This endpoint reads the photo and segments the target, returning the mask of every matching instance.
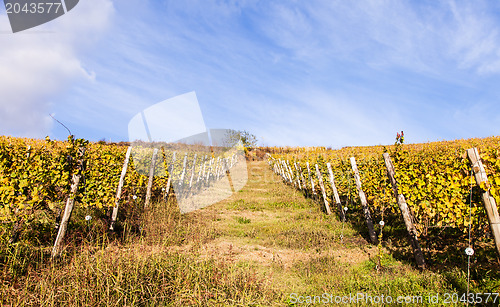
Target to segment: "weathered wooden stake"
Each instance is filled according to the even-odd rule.
[[[493,234],[497,252],[500,256],[500,218],[495,200],[489,193],[489,187],[487,175],[483,165],[480,158],[477,148],[472,148],[467,150],[468,156],[472,164],[472,166],[475,176],[476,183],[480,188],[482,183],[486,190],[483,190],[482,196],[483,204],[484,204],[491,230]]]
[[[170,188],[172,184],[173,177],[174,167],[176,160],[176,152],[173,152],[172,160],[170,164],[167,169],[168,172],[168,176],[167,185],[165,188],[165,201],[167,201],[169,196]]]
[[[287,173],[285,170],[285,163],[284,161],[280,159],[281,172],[283,173],[283,180],[286,182],[288,182],[288,178]]]
[[[65,210],[59,228],[58,232],[51,255],[51,260],[59,256],[61,252],[62,248],[61,249],[62,244],[67,228],[71,215],[74,205],[74,199],[76,195],[78,187],[82,174],[84,166],[84,161],[83,157],[85,152],[85,148],[81,147],[78,151],[77,171],[72,177],[72,182],[69,196],[66,202]]]
[[[383,156],[388,173],[388,176],[391,182],[394,194],[402,215],[403,219],[405,223],[410,243],[413,250],[414,256],[418,267],[424,270],[425,266],[425,260],[418,239],[417,232],[412,221],[412,217],[404,196],[399,193],[395,176],[395,170],[389,155],[388,153],[384,153]]]
[[[194,178],[196,162],[197,162],[197,153],[195,153],[193,161],[193,163],[191,171],[191,175],[189,187],[191,188],[192,187],[192,183]]]
[[[338,191],[335,184],[334,177],[331,167],[331,163],[328,162],[327,164],[327,168],[329,173],[329,178],[333,192],[334,199],[339,211],[339,214],[342,221],[345,221],[345,215],[344,210],[342,206],[338,192]]]
[[[277,160],[273,158],[274,168],[275,166],[276,171],[275,173],[280,176],[281,176],[280,167],[279,169],[279,164],[278,160]]]
[[[204,175],[206,160],[207,156],[205,154],[205,157],[203,159],[203,167],[201,167],[201,160],[200,163],[200,169],[198,174],[197,183],[202,179],[202,171]]]
[[[304,178],[303,173],[301,168],[300,163],[297,163],[298,169],[300,173],[300,178],[302,182],[303,189],[307,192],[307,188],[305,179]]]
[[[285,160],[280,160],[281,162],[281,164],[283,172],[283,176],[285,181],[288,182],[290,181],[287,167],[286,166]]]
[[[215,159],[213,158],[210,159],[209,168],[206,175],[206,182],[208,186],[210,178],[213,168],[213,164]]]
[[[351,156],[350,160],[356,183],[356,188],[357,188],[361,203],[365,217],[370,239],[373,244],[378,244],[377,236],[374,230],[373,224],[370,212],[367,201],[366,196],[362,188],[360,177],[355,158]]]
[[[114,229],[114,225],[116,221],[118,212],[119,205],[119,201],[121,197],[122,189],[124,182],[124,180],[128,166],[129,161],[132,148],[130,145],[127,150],[120,178],[115,199],[115,205],[113,209],[110,226],[109,230],[113,231]]]
[[[284,162],[285,168],[287,175],[288,180],[290,184],[293,184],[292,173],[291,174],[290,169],[288,163],[290,161],[286,160]]]
[[[296,182],[294,180],[294,174],[292,169],[290,165],[290,160],[289,162],[287,159],[286,164],[288,170],[290,181],[290,183],[294,185],[295,186],[296,186]]]
[[[204,179],[206,175],[206,167],[207,161],[205,157],[205,160],[203,164],[203,168],[202,177],[198,179],[201,180],[203,182]]]
[[[279,164],[281,176],[282,176],[284,182],[285,180],[285,182],[289,179],[287,179],[285,171],[283,165],[283,160],[280,159],[279,162],[280,162]]]
[[[297,164],[297,162],[294,162],[294,166],[297,173],[297,181],[299,188],[299,190],[302,190],[302,187],[299,174],[300,174]]]
[[[308,176],[310,180],[311,184],[311,190],[313,197],[317,194],[316,193],[313,179],[311,175],[310,166],[308,160],[306,163],[308,172]]]
[[[324,202],[325,208],[327,215],[329,215],[331,214],[331,210],[328,202],[326,194],[322,177],[318,164],[315,164],[316,172],[316,174],[318,178],[319,184],[321,189]]]
[[[145,203],[144,208],[146,210],[149,205],[151,197],[151,193],[153,182],[154,174],[156,159],[157,154],[158,150],[156,147],[153,152],[149,173],[149,178],[147,187]]]
[[[186,171],[187,159],[187,152],[186,152],[184,157],[183,164],[183,168],[181,174],[180,180],[178,185],[182,187],[184,183],[184,179]]]
[[[216,172],[215,170],[216,175],[216,179],[219,180],[222,172],[222,159],[219,158],[221,157],[218,157],[216,163]]]

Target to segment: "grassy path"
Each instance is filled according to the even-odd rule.
[[[370,247],[365,240],[355,233],[347,223],[343,225],[333,216],[327,216],[321,212],[319,205],[292,188],[283,184],[277,175],[273,174],[265,162],[254,161],[249,163],[249,177],[248,184],[240,191],[227,200],[205,209],[201,216],[205,215],[214,217],[211,226],[216,230],[217,236],[214,240],[203,246],[206,254],[212,256],[215,252],[218,257],[230,256],[234,260],[240,260],[252,261],[261,266],[268,266],[277,265],[287,269],[291,268],[298,263],[322,257],[332,257],[342,262],[354,264],[368,260],[370,254],[374,255],[376,251],[375,247]]]
[[[347,296],[359,293],[368,296],[391,296],[395,300],[400,296],[418,300],[418,295],[448,292],[449,284],[443,277],[430,272],[420,273],[409,265],[394,260],[385,249],[371,245],[347,223],[341,223],[334,214],[327,216],[320,210],[320,204],[309,199],[293,188],[282,183],[279,177],[272,173],[266,162],[254,161],[249,163],[249,179],[247,185],[239,192],[224,201],[194,213],[193,217],[199,220],[210,221],[205,224],[206,229],[212,234],[209,239],[195,245],[187,244],[184,250],[202,257],[214,258],[227,263],[248,268],[265,277],[263,280],[272,293],[259,299],[257,304],[268,305],[287,305],[298,301],[301,295],[306,303],[308,296],[321,296],[325,293],[337,296]],[[372,306],[372,302],[360,301],[353,305]]]

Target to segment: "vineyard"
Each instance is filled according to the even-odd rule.
[[[387,151],[393,159],[397,171],[396,176],[400,188],[413,212],[419,232],[425,234],[430,227],[455,227],[467,232],[469,224],[469,205],[471,201],[471,164],[466,154],[467,148],[477,147],[485,165],[490,185],[482,188],[490,191],[498,204],[500,200],[500,161],[497,157],[500,153],[500,138],[496,137],[487,139],[432,143],[421,145],[404,145],[349,148],[338,150],[314,149],[316,148],[292,150],[277,149],[272,158],[286,160],[293,170],[296,166],[303,171],[318,163],[323,181],[328,182],[330,178],[325,164],[330,162],[339,193],[350,199],[357,193],[349,157],[355,157],[360,172],[361,180],[371,208],[380,220],[385,215],[395,214],[399,209],[395,201],[382,154]],[[482,235],[487,233],[487,220],[477,187],[472,190],[472,223],[474,231]],[[294,176],[305,177],[307,181],[313,182],[312,191],[310,183],[307,187],[310,193],[320,194],[320,187],[312,181],[318,181],[316,172],[294,172]],[[332,199],[332,191],[329,185],[325,185],[328,197]]]
[[[495,219],[493,223],[488,223],[488,217],[481,196],[487,190],[498,204],[500,200],[500,161],[498,157],[500,150],[500,137],[407,145],[403,143],[403,135],[398,135],[395,146],[351,147],[335,150],[328,150],[324,148],[270,148],[270,165],[277,174],[281,175],[284,182],[289,184],[318,200],[322,197],[327,215],[331,212],[330,204],[337,204],[335,209],[342,220],[352,212],[354,217],[360,218],[359,210],[363,210],[370,239],[374,244],[378,243],[373,224],[377,220],[380,236],[384,227],[388,230],[404,226],[398,201],[398,194],[404,195],[403,202],[409,207],[408,217],[412,221],[406,222],[410,237],[414,236],[417,245],[418,238],[423,239],[427,246],[439,240],[443,233],[454,233],[452,237],[457,240],[465,241],[468,234],[470,243],[489,241],[492,227],[499,222],[497,208],[491,214]],[[488,182],[482,182],[477,187],[474,174],[473,166],[467,154],[469,148],[477,148],[483,161]],[[391,164],[391,156],[396,170],[393,185],[388,174],[387,163]],[[498,238],[496,238],[498,253],[500,251]]]
[[[68,224],[69,239],[62,240],[67,248],[57,253],[63,262],[85,244],[106,248],[112,244],[140,244],[140,249],[151,244],[182,247],[186,243],[202,246],[224,234],[254,240],[267,240],[274,245],[282,239],[286,248],[309,247],[314,237],[320,246],[342,250],[364,245],[355,239],[355,233],[359,233],[378,248],[375,274],[382,274],[384,253],[415,266],[411,250],[417,244],[426,263],[425,269],[459,268],[472,270],[473,286],[483,291],[498,292],[500,286],[495,280],[498,258],[482,194],[487,192],[500,204],[500,137],[419,144],[405,144],[399,134],[396,144],[388,146],[350,147],[335,150],[315,147],[267,147],[247,154],[247,159],[263,159],[276,176],[268,182],[283,181],[294,194],[293,201],[281,201],[261,207],[274,197],[268,190],[270,183],[255,189],[267,196],[252,204],[243,196],[238,200],[230,200],[245,191],[248,175],[242,146],[218,148],[174,146],[93,143],[71,137],[66,141],[40,140],[0,137],[0,214],[2,249],[5,253],[0,258],[5,282],[9,285],[44,267],[45,259],[64,223]],[[211,209],[215,203],[230,206],[231,210],[286,210],[281,214],[298,214],[297,223],[317,207],[320,231],[309,225],[302,230],[308,235],[296,235],[296,223],[276,224],[276,233],[253,225],[250,218],[236,216],[236,230],[248,223],[248,233],[212,226],[223,218],[215,216],[227,209]],[[469,148],[477,148],[489,182],[476,185],[474,168],[467,153]],[[407,208],[411,227],[405,217],[398,195],[402,195]],[[70,202],[74,204],[74,213],[69,222],[64,220]],[[475,253],[472,264],[465,254],[465,247],[472,247]],[[32,256],[38,264],[34,265],[25,259],[19,264],[19,258]],[[434,291],[455,290],[440,283]],[[249,285],[260,291],[265,287],[259,282]],[[274,299],[284,299],[273,291],[268,295]],[[393,166],[393,182],[388,174],[389,165]],[[302,243],[289,243],[292,238],[298,241],[308,239]],[[253,299],[253,290],[245,288]],[[457,290],[465,291],[463,284]]]
[[[221,187],[220,182],[223,176],[232,168],[234,179],[231,183],[231,188],[239,191],[246,182],[245,169],[241,169],[242,149],[237,147],[230,148],[218,147],[213,153],[205,146],[193,146],[178,144],[141,144],[133,146],[118,146],[94,143],[71,137],[65,142],[46,140],[19,139],[7,137],[0,137],[0,174],[1,178],[0,193],[0,221],[8,225],[13,225],[11,243],[16,241],[24,224],[28,225],[35,224],[40,228],[57,228],[64,210],[69,218],[72,209],[64,208],[65,201],[69,200],[88,213],[85,218],[89,221],[94,216],[107,219],[112,230],[117,217],[119,205],[124,207],[126,212],[142,203],[145,209],[151,201],[157,202],[168,197],[174,191],[180,210],[184,213],[199,209],[223,199],[232,193],[229,187]],[[75,184],[75,176],[82,179]],[[192,199],[194,195],[198,195],[197,199]],[[70,191],[74,185],[76,190]]]

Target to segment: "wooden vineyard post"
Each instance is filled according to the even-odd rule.
[[[288,180],[285,170],[283,166],[283,160],[280,159],[279,162],[280,160],[280,167],[282,175],[283,181],[285,182],[289,181]]]
[[[298,188],[297,187],[298,183],[296,179],[297,177],[298,179],[298,174],[294,171],[294,167],[293,169],[292,166],[293,160],[291,163],[290,161],[289,168],[292,175],[292,179],[294,187]]]
[[[288,175],[290,184],[293,184],[295,187],[295,183],[293,179],[293,173],[290,167],[288,159],[287,161],[286,159],[285,164]]]
[[[286,164],[286,162],[287,161],[283,160],[283,167],[285,175],[286,180],[289,184],[291,181],[291,179],[288,168]]]
[[[295,187],[295,181],[294,183],[293,177],[294,175],[292,170],[289,164],[289,162],[287,159],[285,163],[288,173],[289,179],[290,184],[293,184]]]
[[[418,239],[417,232],[412,221],[412,217],[405,199],[404,195],[400,194],[398,191],[397,183],[395,177],[395,170],[389,155],[388,153],[384,153],[383,156],[388,173],[388,176],[391,182],[395,197],[399,207],[408,232],[408,236],[414,255],[418,268],[425,269],[425,261]]]
[[[202,180],[202,174],[204,174],[205,170],[205,168],[207,156],[205,154],[205,157],[203,159],[203,167],[201,167],[201,161],[200,163],[200,167],[197,180],[197,183],[201,181],[199,180]]]
[[[194,178],[196,162],[197,162],[197,153],[195,153],[193,161],[193,163],[191,171],[191,176],[189,186],[190,189],[192,187],[192,183]]]
[[[373,244],[378,244],[377,236],[374,230],[373,224],[371,216],[367,202],[366,196],[362,188],[361,181],[360,177],[355,158],[351,156],[350,160],[351,166],[354,173],[355,180],[357,189],[365,217],[370,239]]]
[[[113,209],[110,226],[109,228],[112,232],[114,229],[114,225],[116,221],[118,212],[119,205],[119,201],[121,197],[122,189],[130,157],[132,147],[130,145],[127,150],[119,182],[115,199],[115,205]]]
[[[285,164],[284,160],[279,160],[281,161],[281,165],[283,173],[283,174],[284,179],[287,183],[289,180],[287,169],[285,165]]]
[[[218,180],[219,172],[219,161],[220,157],[219,156],[216,160],[214,156],[214,160],[213,175],[213,181],[217,181]]]
[[[302,182],[303,189],[307,192],[307,189],[306,182],[303,175],[302,169],[299,162],[298,164],[297,162],[298,169],[300,174],[300,178]]]
[[[322,177],[318,164],[315,164],[316,172],[316,174],[318,178],[319,184],[321,189],[324,202],[325,208],[327,215],[329,215],[331,214],[331,210],[328,202],[326,194]]]
[[[283,168],[283,164],[281,159],[279,159],[278,161],[279,171],[280,169],[280,174],[282,178],[283,181],[286,181],[285,173]]]
[[[311,176],[310,166],[308,160],[306,163],[308,172],[308,176],[311,183],[311,188],[313,197],[313,199],[316,194],[314,184],[314,182]]]
[[[151,193],[153,182],[154,173],[155,169],[156,155],[157,155],[158,149],[155,148],[153,152],[149,173],[149,178],[147,187],[145,203],[144,208],[146,210],[149,205],[151,197]]]
[[[51,255],[52,260],[60,255],[61,251],[62,242],[64,238],[74,205],[74,199],[76,195],[78,187],[82,174],[84,165],[84,161],[83,157],[85,152],[85,148],[81,147],[78,151],[77,171],[72,177],[72,182],[69,196],[66,202],[65,210],[62,217],[58,232]]]
[[[286,182],[291,183],[291,179],[288,168],[286,164],[286,161],[285,160],[281,160],[284,174],[284,177]]]
[[[302,190],[302,187],[299,174],[300,174],[297,164],[297,162],[294,162],[294,166],[297,172],[297,180],[299,188],[299,190]]]
[[[493,234],[497,252],[500,256],[500,218],[495,200],[489,193],[489,187],[487,175],[484,166],[481,161],[477,148],[472,148],[467,150],[467,154],[472,164],[472,167],[475,175],[475,179],[478,186],[481,187],[481,183],[487,189],[483,191],[482,196],[483,204],[484,204],[491,230]]]
[[[217,159],[216,166],[217,164],[216,171],[216,179],[219,180],[222,175],[223,169],[223,161],[219,156]]]
[[[183,161],[183,167],[179,183],[179,185],[182,189],[182,187],[184,183],[184,179],[186,171],[187,159],[187,153],[186,151]]]
[[[283,181],[284,179],[284,178],[281,165],[280,162],[281,161],[277,159],[276,161],[275,159],[275,164],[277,172],[275,173],[280,176]]]
[[[206,184],[208,185],[210,184],[209,180],[210,182],[210,178],[213,168],[214,158],[211,158],[210,160],[209,167],[206,174]]]
[[[278,166],[275,159],[271,157],[271,159],[269,159],[269,163],[272,163],[273,167],[273,169],[274,173],[278,175],[279,174],[278,167]]]
[[[219,156],[217,159],[216,166],[216,180],[219,180],[221,175],[222,175],[223,166],[222,164],[222,160]]]
[[[167,184],[165,192],[165,201],[169,200],[168,199],[170,188],[172,181],[174,165],[176,160],[176,152],[173,152],[173,155],[172,160],[167,170],[169,178],[168,176]]]
[[[287,159],[286,163],[288,170],[288,171],[290,175],[290,183],[294,185],[294,187],[296,187],[296,183],[294,179],[295,175],[294,177],[295,174],[294,174],[289,161]]]
[[[213,173],[214,181],[217,181],[219,179],[220,163],[220,158],[219,156],[216,160],[214,157],[214,169]]]
[[[201,168],[200,171],[201,177],[198,178],[199,182],[201,180],[202,184],[206,175],[206,168],[207,160],[207,156],[205,156],[203,166],[203,170],[201,174]]]
[[[345,215],[344,210],[342,206],[338,192],[334,181],[334,176],[331,167],[331,165],[328,161],[327,166],[327,167],[329,174],[329,178],[333,192],[334,199],[339,211],[339,214],[342,221],[345,221]]]
[[[283,178],[283,172],[281,170],[280,160],[275,160],[274,163],[275,163],[277,172],[275,173],[278,174],[281,178],[282,180]]]

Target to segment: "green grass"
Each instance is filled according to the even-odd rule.
[[[34,239],[43,228],[29,228],[15,245],[8,245],[9,227],[0,227],[0,305],[27,306],[270,306],[308,305],[295,302],[298,297],[311,299],[324,293],[337,297],[361,294],[369,296],[402,297],[423,296],[423,306],[450,306],[450,304],[430,304],[427,300],[430,295],[464,292],[467,284],[465,271],[461,265],[441,265],[422,272],[414,268],[412,257],[398,246],[404,239],[392,241],[385,237],[381,247],[372,246],[359,233],[359,226],[340,222],[334,215],[326,216],[320,209],[321,204],[306,198],[294,189],[281,183],[264,162],[250,162],[249,167],[249,183],[243,190],[224,201],[201,210],[181,215],[174,201],[154,204],[148,212],[130,212],[121,216],[118,233],[106,233],[104,224],[97,218],[86,224],[71,224],[63,256],[56,262],[49,261],[53,233],[38,241]],[[499,287],[497,271],[484,271],[476,259],[472,276],[471,289],[475,292],[498,292]],[[358,306],[378,305],[359,301]],[[74,216],[86,215],[77,210]]]
[[[243,217],[237,217],[236,219],[239,224],[248,224],[252,221],[250,219]]]

